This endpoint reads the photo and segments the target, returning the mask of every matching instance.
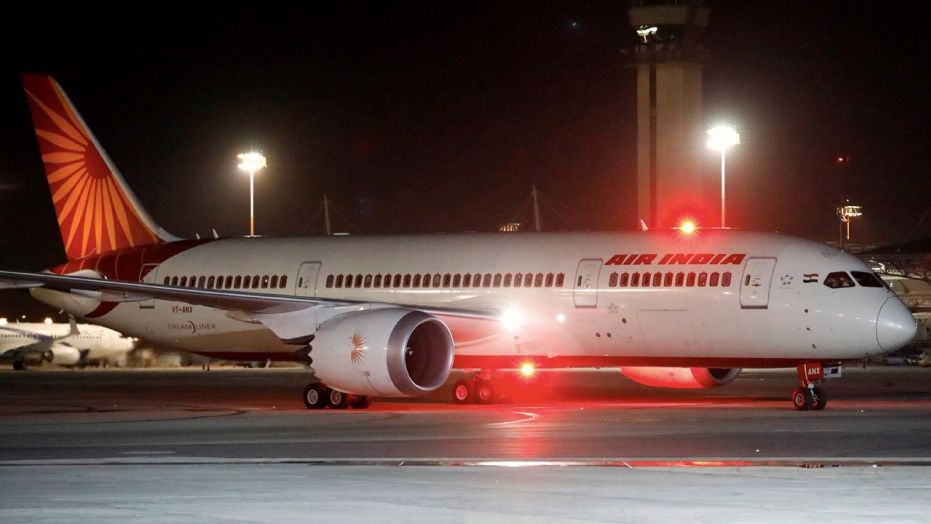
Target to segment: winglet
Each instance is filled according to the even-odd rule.
[[[81,334],[77,326],[76,320],[75,320],[74,316],[69,314],[69,323],[70,327],[69,332],[69,336],[75,336]]]

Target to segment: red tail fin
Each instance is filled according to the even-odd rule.
[[[174,238],[160,230],[144,210],[56,81],[51,76],[23,74],[22,79],[60,228],[62,240],[69,260],[129,247],[153,244]]]

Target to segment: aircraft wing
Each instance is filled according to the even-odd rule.
[[[366,301],[258,293],[243,291],[194,288],[104,279],[95,277],[28,272],[0,271],[0,289],[41,287],[54,290],[68,292],[107,302],[135,302],[152,299],[170,300],[235,312],[263,315],[271,315],[296,312],[316,306],[337,306],[372,305],[372,301]],[[433,314],[455,317],[489,320],[500,319],[501,310],[485,307],[451,307],[396,303],[391,302],[391,306],[411,308]]]

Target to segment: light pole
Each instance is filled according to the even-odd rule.
[[[726,227],[725,212],[725,199],[726,151],[731,147],[740,144],[740,137],[736,130],[733,126],[725,125],[720,125],[714,127],[707,131],[708,139],[706,143],[709,148],[720,151],[721,157],[721,228]]]
[[[241,161],[238,168],[249,173],[250,181],[250,237],[254,236],[254,174],[258,171],[266,166],[266,158],[260,153],[252,151],[247,153],[242,153],[236,156]]]

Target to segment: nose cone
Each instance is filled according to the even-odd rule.
[[[911,313],[903,303],[897,298],[893,297],[886,300],[879,313],[876,327],[878,344],[885,351],[893,351],[900,348],[912,340],[916,333],[917,325]]]

